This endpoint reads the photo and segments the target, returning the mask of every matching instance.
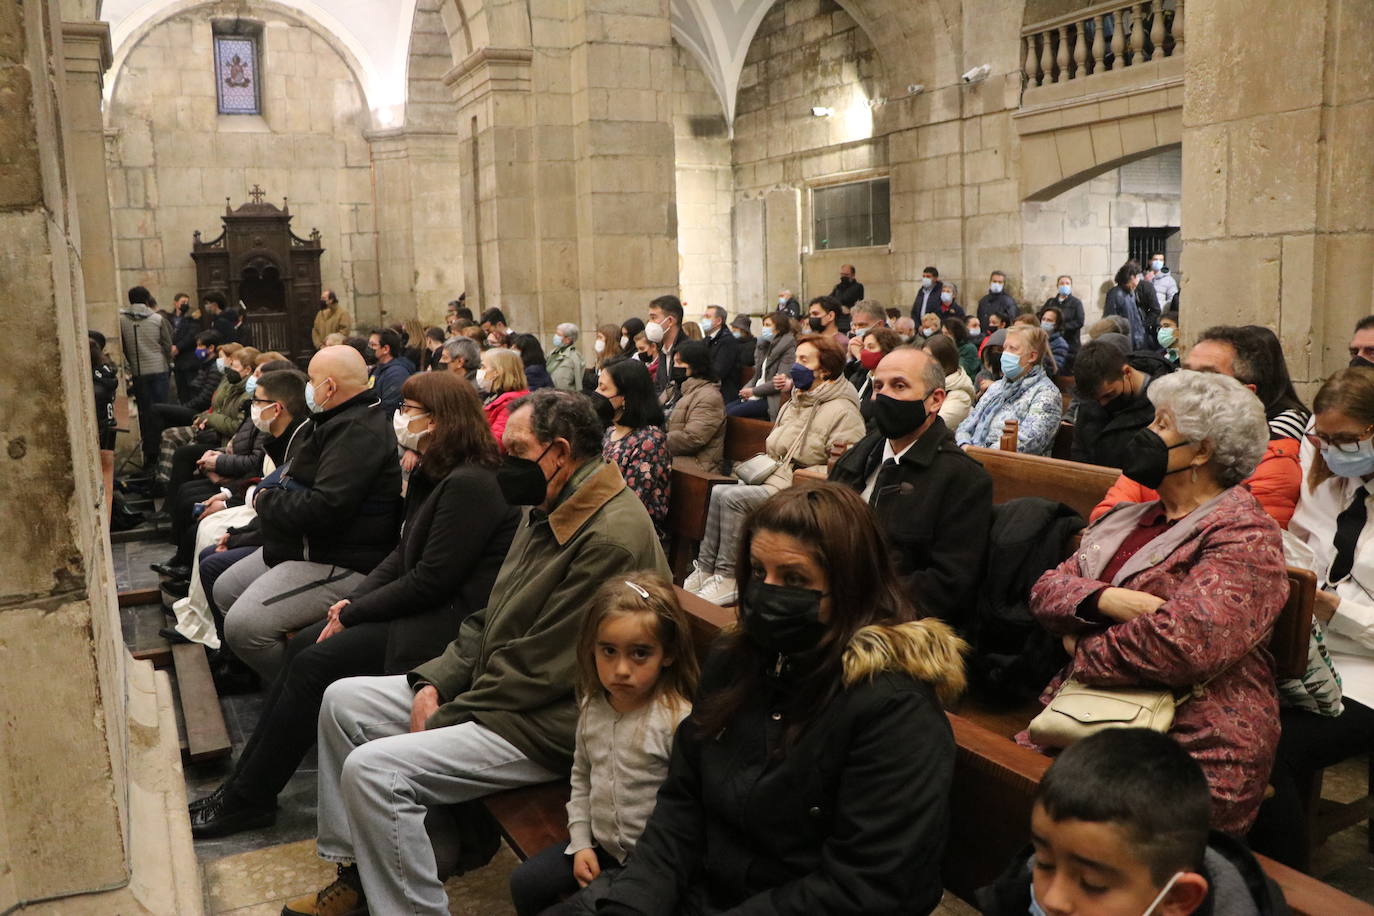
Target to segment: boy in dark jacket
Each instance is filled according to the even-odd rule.
[[[1110,341],[1093,341],[1080,351],[1074,366],[1075,382],[1080,399],[1075,418],[1072,460],[1107,467],[1124,467],[1132,454],[1134,437],[1153,422],[1156,409],[1145,392],[1152,381],[1174,370],[1163,355],[1146,352],[1126,353]]]
[[[1172,738],[1147,729],[1108,729],[1079,741],[1061,754],[1041,780],[1031,818],[1031,855],[1019,857],[993,884],[977,892],[980,911],[991,916],[1021,916],[1031,913],[1107,916],[1113,914],[1189,916],[1193,914],[1254,913],[1264,916],[1289,912],[1282,895],[1241,841],[1209,830],[1211,802],[1206,780],[1196,762]]]

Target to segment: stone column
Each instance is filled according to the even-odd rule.
[[[667,0],[655,0],[646,13],[625,13],[626,4],[612,0],[577,0],[566,7],[536,8],[528,26],[510,33],[534,35],[534,48],[483,46],[444,76],[458,103],[464,256],[468,301],[475,309],[498,304],[516,328],[546,336],[559,321],[577,322],[588,339],[597,322],[617,322],[645,308],[650,297],[678,290],[671,87],[671,50]]]
[[[97,22],[65,22],[62,26],[66,105],[64,116],[69,140],[68,157],[80,228],[78,247],[84,283],[88,327],[106,334],[113,352],[118,352],[118,317],[119,297],[106,166],[102,100],[104,76],[112,61],[109,23]]]
[[[1315,0],[1297,13],[1281,0],[1188,0],[1185,92],[1183,110],[1183,221],[1185,268],[1181,298],[1185,339],[1210,325],[1256,323],[1273,327],[1280,336],[1293,378],[1309,398],[1321,380],[1348,362],[1346,349],[1355,321],[1374,312],[1374,160],[1369,157],[1368,140],[1374,129],[1374,50],[1364,38],[1374,30],[1374,6],[1363,0]],[[1246,23],[1244,40],[1237,39],[1236,23]]]
[[[55,0],[20,0],[0,5],[0,96],[8,101],[0,129],[0,211],[0,335],[29,342],[0,363],[0,388],[11,393],[0,427],[5,446],[0,477],[0,514],[7,522],[0,567],[0,842],[0,912],[22,905],[24,912],[201,913],[200,885],[186,819],[175,729],[166,677],[129,660],[121,642],[96,441],[73,186],[67,155],[72,143],[63,125],[67,106],[59,5]],[[79,905],[63,901],[82,894]]]

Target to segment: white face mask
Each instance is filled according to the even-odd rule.
[[[599,355],[605,352],[606,345],[605,339],[599,338],[594,342],[594,352]]]
[[[645,328],[645,334],[647,339],[652,343],[657,344],[661,343],[664,337],[665,331],[661,324],[650,321]]]
[[[933,279],[929,277],[925,277],[923,276],[921,280],[921,285],[923,289],[929,289],[933,284]]]
[[[993,294],[1001,293],[1003,289],[1003,283],[994,281],[989,284],[989,292]]]
[[[941,292],[940,298],[942,302],[948,304],[952,302],[954,298],[953,294],[948,292]]]
[[[779,306],[786,306],[788,299],[784,296],[778,296],[778,302]]]
[[[1163,269],[1164,265],[1164,261],[1159,259],[1151,260],[1151,268],[1155,271],[1159,271]]]
[[[216,360],[216,366],[219,371],[222,372],[226,369],[226,359],[223,357],[218,357]]]
[[[630,338],[626,335],[622,335],[619,342],[622,349],[628,346],[630,342]]]
[[[420,439],[429,433],[429,429],[425,428],[413,433],[409,428],[412,421],[427,415],[422,413],[419,417],[403,415],[399,409],[393,416],[393,428],[398,444],[403,447],[411,450],[418,451]]]
[[[272,420],[265,419],[263,415],[266,409],[275,405],[265,405],[253,404],[250,409],[250,415],[253,425],[260,431],[264,433],[270,433],[271,422],[277,418],[275,414]]]
[[[476,386],[479,390],[484,392],[488,391],[488,385],[485,367],[481,367],[476,372],[474,378]]]

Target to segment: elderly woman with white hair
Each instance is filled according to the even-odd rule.
[[[560,323],[556,328],[552,340],[553,347],[546,360],[546,367],[555,388],[570,391],[578,391],[581,387],[585,363],[584,357],[578,350],[576,344],[579,334],[578,327],[571,323]]]
[[[1048,705],[1068,679],[1087,687],[1171,692],[1179,701],[1169,733],[1200,764],[1213,797],[1213,827],[1241,837],[1254,820],[1266,787],[1280,731],[1275,676],[1267,644],[1288,592],[1280,529],[1242,484],[1263,456],[1269,435],[1263,404],[1233,377],[1184,370],[1154,381],[1147,392],[1156,409],[1155,421],[1137,434],[1125,474],[1159,494],[1151,503],[1121,503],[1087,529],[1074,555],[1041,577],[1031,592],[1031,612],[1046,629],[1061,638],[1071,660],[1040,697]],[[1030,736],[1036,729],[1017,735],[1019,743],[1041,750]]]

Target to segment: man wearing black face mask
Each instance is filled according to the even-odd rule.
[[[496,477],[508,504],[529,506],[484,608],[469,616],[444,654],[404,676],[356,678],[330,686],[320,714],[320,852],[335,861],[353,861],[319,897],[346,896],[372,913],[439,912],[448,906],[425,826],[426,807],[468,801],[500,790],[567,777],[571,768],[578,711],[575,696],[578,630],[598,588],[646,568],[670,574],[651,521],[637,495],[628,489],[616,465],[601,459],[602,429],[584,395],[543,388],[515,403],[504,432],[505,459]],[[289,904],[286,913],[317,913],[315,897]]]
[[[943,367],[925,351],[903,346],[885,356],[873,374],[874,418],[877,428],[842,456],[830,472],[829,479],[857,490],[873,508],[897,570],[907,584],[907,591],[921,608],[962,630],[969,620],[992,519],[992,484],[987,471],[955,444],[954,436],[937,414],[945,398]]]
[[[1074,371],[1079,400],[1074,426],[1072,460],[1107,467],[1124,467],[1131,455],[1133,437],[1153,421],[1155,414],[1154,406],[1145,393],[1151,381],[1173,372],[1173,367],[1164,356],[1146,352],[1126,353],[1112,341],[1098,340],[1083,346],[1075,361]]]
[[[1351,359],[1349,366],[1353,368],[1360,367],[1374,367],[1374,314],[1360,320],[1356,326],[1349,347]]]
[[[847,333],[850,327],[850,313],[853,306],[866,297],[863,284],[856,279],[856,272],[854,266],[850,264],[841,265],[839,281],[830,293],[830,297],[836,300],[842,307],[836,319],[837,329],[843,333]]]
[[[318,311],[312,327],[312,339],[316,349],[324,348],[327,337],[331,334],[338,333],[348,336],[352,326],[352,319],[348,312],[340,305],[334,292],[328,288],[321,292]]]

